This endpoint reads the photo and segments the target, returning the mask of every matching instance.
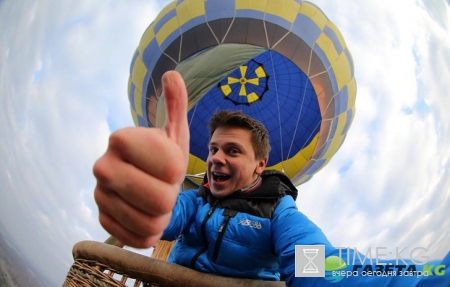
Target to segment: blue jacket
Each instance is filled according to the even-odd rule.
[[[282,239],[289,237],[294,232],[289,230],[291,226],[286,220],[298,212],[294,199],[298,191],[284,175],[274,172],[265,172],[262,176],[263,180],[261,186],[247,195],[239,195],[238,192],[224,199],[217,200],[206,187],[202,186],[199,190],[190,190],[180,193],[171,221],[164,233],[163,239],[168,240],[178,239],[172,250],[169,261],[204,272],[244,278],[256,278],[270,280],[280,280],[280,267],[278,258],[286,249],[287,242]],[[304,230],[318,230],[306,217]],[[317,243],[327,241],[321,232],[317,232]],[[282,269],[288,267],[281,265]]]
[[[351,286],[363,284],[370,286],[392,286],[400,280],[403,286],[413,286],[422,281],[417,277],[368,277],[354,276],[339,280],[328,273],[326,278],[311,278],[295,277],[295,245],[325,245],[325,257],[338,255],[339,251],[332,246],[320,229],[298,210],[295,201],[297,191],[288,178],[278,172],[267,171],[262,174],[262,185],[249,194],[241,195],[237,192],[226,198],[218,201],[204,185],[198,190],[190,190],[180,193],[169,225],[164,232],[163,240],[178,240],[172,250],[168,261],[204,272],[226,276],[271,280],[286,280],[287,286]],[[341,257],[346,259],[346,251],[350,252],[353,259],[353,250],[341,250]]]

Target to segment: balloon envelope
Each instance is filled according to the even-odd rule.
[[[220,109],[240,110],[265,124],[269,132],[271,149],[267,168],[280,170],[288,175],[295,184],[300,184],[308,180],[318,171],[325,166],[343,143],[355,114],[356,85],[351,55],[340,32],[318,7],[306,1],[284,0],[249,1],[245,0],[186,0],[172,2],[165,7],[146,30],[132,59],[128,90],[132,116],[136,125],[147,127],[159,126],[164,113],[161,79],[164,72],[175,69],[181,73],[186,83],[189,96],[189,107],[188,118],[191,136],[188,174],[198,174],[205,171],[209,136],[207,124],[213,113]]]

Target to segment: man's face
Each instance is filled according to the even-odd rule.
[[[225,197],[231,194],[235,191],[246,187],[252,184],[262,172],[266,166],[267,160],[263,159],[257,160],[255,157],[255,152],[252,143],[252,131],[243,128],[229,127],[218,127],[215,131],[211,138],[209,145],[209,155],[207,159],[207,173],[208,181],[210,185],[210,189],[213,195],[219,198]]]

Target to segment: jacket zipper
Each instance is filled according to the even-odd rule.
[[[215,246],[213,255],[212,260],[214,263],[217,259],[218,253],[224,236],[227,226],[231,217],[228,215],[227,215],[219,228],[218,233],[218,237]]]
[[[208,212],[202,223],[201,229],[202,231],[202,236],[204,240],[205,244],[202,250],[201,250],[193,256],[192,260],[191,261],[191,269],[194,269],[195,271],[195,264],[200,255],[205,252],[208,248],[208,245],[206,233],[206,224],[208,220],[209,220],[216,208],[218,201],[216,200],[213,204],[213,205]]]
[[[214,263],[217,259],[222,242],[229,223],[230,219],[235,217],[238,212],[234,210],[228,209],[224,209],[223,213],[224,219],[218,230],[218,236],[215,245],[212,260]]]

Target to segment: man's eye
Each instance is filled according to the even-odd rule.
[[[211,154],[215,154],[217,152],[217,148],[213,147],[211,147],[210,146],[209,151]]]
[[[232,149],[230,149],[229,152],[231,154],[238,154],[239,152],[239,150],[234,148]]]

